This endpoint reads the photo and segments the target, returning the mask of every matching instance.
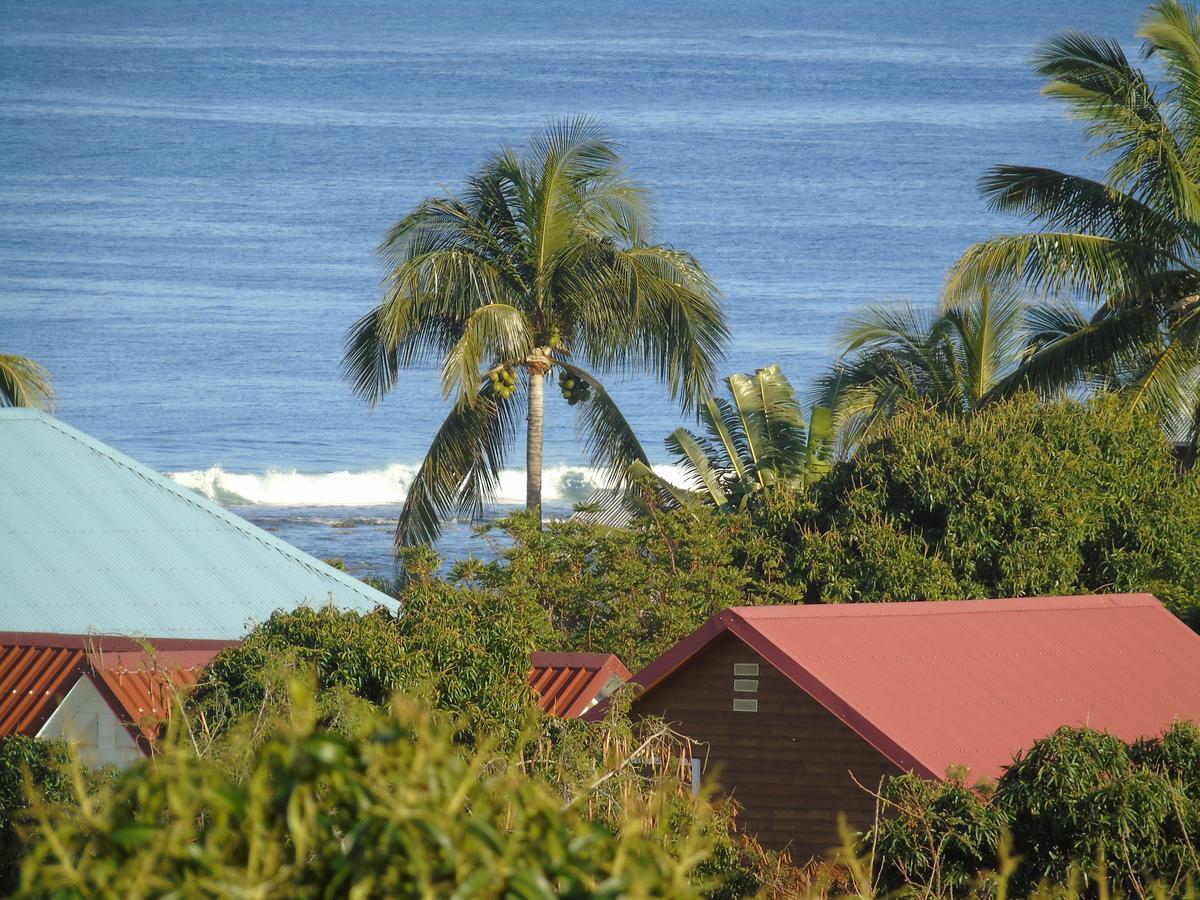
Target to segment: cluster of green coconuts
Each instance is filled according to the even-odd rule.
[[[563,396],[572,407],[582,401],[587,400],[591,390],[589,382],[564,369],[559,374],[558,383]],[[500,399],[508,399],[516,392],[517,374],[513,367],[504,367],[492,372],[489,377],[493,392]]]
[[[517,380],[516,370],[511,367],[505,367],[491,373],[490,379],[494,393],[502,399],[507,399],[515,393]]]
[[[586,380],[577,377],[572,373],[564,369],[560,371],[558,382],[563,396],[572,406],[579,402],[586,400],[590,392],[590,385]]]

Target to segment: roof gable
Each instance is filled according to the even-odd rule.
[[[1017,752],[1063,725],[1088,726],[1113,733],[1126,740],[1157,733],[1177,719],[1200,719],[1200,639],[1150,595],[1104,595],[1098,596],[943,602],[744,607],[723,611],[632,679],[650,692],[722,633],[733,633],[895,763],[928,777],[943,778],[950,766],[967,765],[973,779],[998,777]]]
[[[17,630],[72,633],[87,632],[150,633],[170,637],[235,638],[276,610],[327,603],[367,611],[380,604],[395,609],[396,601],[271,535],[208,500],[43,412],[0,408],[0,581],[5,585],[5,627]]]

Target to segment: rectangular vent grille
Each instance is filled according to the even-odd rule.
[[[734,663],[733,670],[733,690],[735,695],[733,701],[733,712],[758,712],[758,700],[744,695],[757,693],[759,685],[759,665],[755,663]]]

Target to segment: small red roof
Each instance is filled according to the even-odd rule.
[[[143,640],[111,635],[72,635],[19,632],[0,632],[0,736],[15,733],[35,735],[81,676],[90,677],[116,715],[145,749],[170,717],[174,690],[188,688],[195,684],[203,667],[221,650],[238,642],[148,638]]]
[[[739,638],[901,768],[942,779],[950,766],[968,765],[971,779],[998,778],[1017,752],[1064,725],[1093,727],[1129,740],[1159,733],[1177,719],[1200,720],[1200,638],[1148,594],[967,601],[742,607],[724,610],[633,678],[648,693],[721,634],[731,633]]]
[[[531,656],[532,666],[527,680],[539,696],[538,704],[541,709],[551,715],[563,718],[577,718],[630,678],[630,672],[614,654],[573,652],[566,653],[534,652]]]

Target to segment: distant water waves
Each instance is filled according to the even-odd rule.
[[[363,471],[340,471],[320,473],[304,473],[293,470],[271,470],[259,474],[228,472],[218,465],[202,470],[168,473],[174,481],[225,506],[299,508],[315,507],[350,508],[402,505],[406,496],[407,488],[417,470],[416,465],[394,464],[382,468]],[[543,474],[543,501],[568,506],[585,501],[597,490],[612,486],[605,473],[586,467],[560,465],[548,467]],[[526,488],[524,470],[507,469],[502,471],[495,502],[502,505],[524,504]],[[675,484],[686,486],[686,478],[678,468],[671,466],[655,466],[657,473]]]
[[[304,473],[293,470],[272,470],[262,473],[229,472],[217,465],[203,470],[168,473],[174,481],[221,504],[275,535],[322,559],[338,558],[344,560],[353,574],[388,578],[395,574],[390,542],[409,484],[418,467],[414,465],[395,464],[372,470]],[[552,466],[545,471],[543,482],[544,515],[551,518],[570,516],[575,504],[586,501],[597,490],[610,486],[606,474],[586,467]],[[446,522],[438,549],[450,561],[472,555],[493,559],[505,545],[502,535],[477,535],[472,523],[465,521]],[[525,502],[525,471],[503,470],[499,490],[484,521],[493,520],[520,509]],[[656,472],[676,485],[686,486],[686,476],[675,466],[655,466]]]

